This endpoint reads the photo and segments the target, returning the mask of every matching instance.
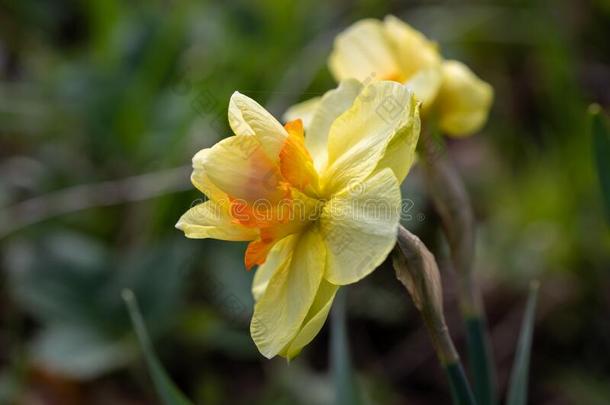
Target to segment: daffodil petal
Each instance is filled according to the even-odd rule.
[[[314,227],[302,233],[297,242],[290,261],[279,267],[277,271],[272,275],[264,292],[255,305],[250,330],[253,339],[260,352],[267,358],[271,358],[280,353],[285,346],[297,335],[316,297],[325,268],[326,250],[318,230]]]
[[[491,86],[477,77],[466,65],[457,61],[448,61],[443,64],[442,71],[442,84],[437,97],[437,104],[440,117],[440,125],[442,130],[449,135],[456,136],[466,136],[478,131],[485,124],[493,98],[493,90]]]
[[[285,124],[285,128],[289,135],[280,153],[280,159],[279,164],[281,173],[284,179],[297,189],[303,191],[309,190],[315,196],[318,190],[318,174],[314,166],[313,159],[305,144],[305,136],[302,120],[298,119]]]
[[[398,182],[392,171],[386,168],[365,181],[358,183],[336,195],[325,205],[320,221],[320,227],[327,249],[327,268],[324,278],[332,284],[344,285],[353,283],[368,275],[383,262],[395,244],[401,206],[400,190]]]
[[[188,210],[179,220],[175,227],[184,232],[186,237],[198,239],[210,238],[233,241],[248,241],[253,240],[258,237],[258,232],[254,229],[244,227],[241,225],[233,223],[231,218],[228,214],[227,207],[220,204],[214,201],[210,200],[203,203],[196,205]]]
[[[275,162],[271,160],[265,152],[261,144],[254,136],[238,135],[224,139],[216,144],[208,152],[198,156],[197,162],[211,183],[217,188],[233,198],[242,199],[249,202],[264,198],[268,199],[276,194],[280,178],[279,170]]]
[[[323,190],[328,196],[338,192],[353,182],[358,182],[372,174],[375,168],[382,169],[378,165],[382,159],[390,142],[396,137],[405,137],[404,141],[410,144],[416,141],[419,135],[414,94],[405,86],[395,82],[384,81],[370,84],[358,95],[351,108],[336,119],[330,129],[328,141],[328,164],[321,180]],[[403,177],[412,161],[412,156],[404,156],[404,167],[394,167],[397,176]]]
[[[327,162],[327,150],[328,136],[332,123],[351,106],[358,95],[362,90],[362,84],[356,80],[352,79],[348,79],[341,82],[338,87],[325,93],[321,99],[312,115],[310,125],[306,126],[306,134],[305,143],[314,160],[314,164],[317,170],[321,170]]]
[[[414,93],[418,101],[422,102],[422,109],[427,110],[433,103],[436,97],[440,87],[442,78],[440,66],[420,70],[420,71],[415,74],[405,83]]]
[[[374,173],[387,168],[391,168],[400,185],[407,175],[416,158],[416,148],[420,132],[420,123],[418,103],[413,100],[410,104],[409,116],[412,117],[407,123],[398,129],[391,138],[378,163]]]
[[[289,108],[284,114],[282,118],[285,122],[292,121],[297,119],[301,119],[306,130],[309,126],[313,117],[314,113],[318,107],[321,97],[315,97],[294,105]]]
[[[401,81],[402,73],[389,46],[385,37],[383,27],[380,21],[372,19],[365,19],[354,24],[336,37],[333,50],[329,58],[329,69],[337,81],[353,78],[363,82],[374,80],[396,80]]]
[[[324,324],[327,318],[337,291],[339,286],[330,283],[323,279],[314,301],[301,328],[295,338],[284,348],[280,354],[287,359],[292,359],[298,355],[304,347],[312,341],[319,332]]]
[[[429,41],[424,35],[396,17],[390,15],[385,17],[383,24],[384,33],[391,48],[396,56],[396,59],[406,78],[410,78],[420,70],[440,65],[441,57],[434,42]]]
[[[270,279],[280,267],[290,261],[292,252],[298,239],[299,235],[294,234],[286,237],[277,242],[272,248],[267,257],[265,262],[257,268],[253,279],[252,292],[255,301],[258,301],[265,291]]]
[[[210,152],[211,152],[211,148],[207,148],[199,151],[192,159],[193,171],[191,175],[191,181],[195,187],[207,196],[210,200],[219,201],[226,201],[228,197],[226,193],[216,186],[209,178],[203,164],[207,159]]]
[[[287,135],[282,125],[266,110],[255,101],[248,97],[238,92],[234,92],[229,103],[229,124],[236,135],[247,135],[256,137],[267,154],[273,160],[277,159],[280,150]]]

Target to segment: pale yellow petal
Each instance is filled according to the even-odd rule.
[[[440,66],[420,70],[420,71],[415,74],[405,83],[414,93],[418,101],[422,102],[422,110],[427,111],[431,105],[432,106],[440,88],[442,79]]]
[[[315,299],[297,335],[282,351],[280,355],[288,359],[291,359],[297,356],[305,346],[311,342],[319,332],[324,324],[327,318],[337,291],[339,287],[324,280],[323,279]]]
[[[248,241],[256,239],[259,236],[257,230],[244,227],[241,225],[233,223],[226,206],[211,200],[196,205],[188,210],[179,220],[175,227],[184,232],[186,237],[198,239],[209,238],[234,241]]]
[[[255,305],[250,330],[253,339],[260,352],[267,358],[273,357],[281,352],[284,347],[297,335],[316,297],[325,268],[326,250],[318,230],[314,226],[301,235],[294,249],[291,260],[284,265],[280,266],[270,279],[264,292]]]
[[[416,130],[418,118],[415,113],[417,111],[413,94],[405,85],[389,81],[371,83],[361,92],[349,109],[335,120],[330,129],[328,143],[328,164],[321,177],[323,192],[327,197],[341,190],[353,182],[357,182],[371,175],[382,159],[390,142],[396,137],[404,137],[405,142],[409,145],[417,140],[419,134]],[[403,177],[411,163],[411,156],[406,155],[403,166],[394,167],[397,176]]]
[[[381,22],[373,19],[366,19],[355,23],[336,37],[333,49],[329,59],[329,69],[337,81],[353,78],[366,83],[372,80],[400,80],[402,73],[396,61],[392,50],[388,45]]]
[[[227,194],[217,187],[209,178],[204,168],[203,164],[207,159],[208,155],[211,151],[211,147],[206,149],[203,149],[196,153],[192,160],[193,170],[191,177],[191,181],[195,187],[207,196],[211,200],[220,201],[227,200]]]
[[[333,284],[344,285],[356,282],[369,274],[385,260],[395,243],[401,208],[401,201],[399,185],[391,169],[384,169],[372,177],[347,189],[336,195],[325,205],[320,222],[321,230],[327,249],[327,268],[324,278]]]
[[[417,73],[421,70],[440,65],[441,61],[441,57],[434,42],[428,40],[424,35],[396,17],[389,15],[383,20],[383,28],[388,43],[396,56],[396,59],[407,80]]]
[[[342,81],[336,89],[331,90],[324,94],[312,115],[310,125],[306,127],[306,135],[305,142],[306,146],[313,158],[315,167],[319,171],[323,168],[327,161],[327,152],[328,136],[332,123],[353,104],[354,100],[362,90],[362,84],[356,80],[352,79]]]
[[[321,97],[314,97],[292,106],[285,112],[282,118],[286,122],[293,121],[297,119],[301,119],[304,127],[307,130],[311,122],[314,113],[320,103]]]
[[[386,168],[391,168],[400,185],[402,183],[416,159],[416,148],[420,132],[420,119],[418,103],[413,100],[410,105],[409,116],[412,117],[406,124],[396,130],[389,143],[385,149],[373,173],[378,172]]]
[[[236,135],[248,135],[256,137],[269,157],[276,160],[287,136],[285,129],[272,115],[255,101],[248,97],[238,92],[234,92],[230,100],[229,107],[229,122],[232,129]]]
[[[265,291],[271,278],[279,268],[289,262],[299,235],[293,234],[282,239],[275,244],[269,253],[264,263],[258,267],[253,278],[252,291],[253,297],[257,302]]]
[[[215,187],[233,198],[242,199],[249,202],[275,195],[280,179],[279,169],[265,152],[256,137],[244,135],[239,135],[224,139],[212,147],[209,151],[198,156],[197,163],[210,181]]]
[[[440,120],[441,129],[448,135],[457,136],[466,136],[476,132],[485,124],[493,99],[493,90],[491,86],[477,77],[466,65],[457,61],[448,61],[443,64],[443,79],[436,103]]]

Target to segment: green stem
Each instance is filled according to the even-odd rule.
[[[456,405],[476,405],[469,383],[464,374],[459,355],[452,340],[444,317],[440,276],[435,258],[419,238],[401,226],[398,227],[397,242],[392,259],[397,278],[404,285],[421,315],[431,340],[432,345],[441,364],[447,372],[453,400]]]
[[[331,317],[331,360],[335,389],[335,404],[340,405],[356,405],[362,403],[354,376],[350,358],[349,345],[347,337],[346,312],[346,300],[347,293],[346,288],[341,288],[337,293],[332,310]]]
[[[476,404],[474,396],[468,384],[463,368],[459,362],[444,365],[444,369],[450,384],[450,388],[452,395],[453,401],[455,405],[472,405]]]
[[[443,139],[424,131],[422,135],[421,150],[424,160],[423,166],[431,198],[443,224],[443,229],[449,245],[452,264],[456,274],[458,283],[458,304],[466,325],[469,360],[473,374],[476,397],[481,405],[497,405],[495,372],[484,314],[484,309],[480,291],[477,285],[473,269],[475,238],[475,221],[469,197],[463,182],[446,153]]]
[[[493,366],[491,360],[492,356],[488,351],[490,347],[485,330],[486,330],[484,318],[480,317],[471,317],[465,319],[469,362],[475,384],[474,388],[476,397],[481,405],[491,405],[496,402],[495,395],[496,386],[494,381]]]
[[[446,373],[449,383],[452,398],[455,405],[476,405],[478,404],[463,369],[462,363],[449,333],[449,331],[444,322],[444,319],[440,320],[436,317],[427,316],[425,313],[423,318],[430,336],[438,358]]]

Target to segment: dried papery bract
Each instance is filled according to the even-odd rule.
[[[400,225],[398,232],[397,244],[392,259],[397,278],[407,289],[415,305],[421,314],[425,324],[430,332],[437,355],[443,364],[456,362],[459,357],[450,339],[443,311],[442,285],[438,268],[435,258],[419,238]]]
[[[459,357],[452,340],[444,317],[441,278],[435,258],[419,238],[399,225],[397,242],[392,259],[397,278],[405,286],[421,315],[438,358],[446,372],[449,380],[453,398],[456,404],[470,405],[475,404],[474,396],[466,378]]]

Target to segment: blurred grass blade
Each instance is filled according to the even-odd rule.
[[[591,134],[593,139],[593,151],[601,189],[607,216],[610,225],[610,124],[607,116],[596,103],[589,107],[588,112],[591,120],[590,125]]]
[[[506,405],[525,405],[527,402],[527,398],[530,358],[535,316],[535,310],[539,286],[539,282],[536,281],[531,283],[527,304],[522,324],[509,385]]]
[[[331,359],[335,388],[335,405],[355,405],[362,404],[362,402],[354,376],[349,351],[349,346],[347,338],[346,313],[346,288],[341,288],[337,293],[332,310],[331,319]]]
[[[146,360],[153,383],[163,405],[193,405],[180,391],[171,380],[167,373],[163,368],[154,351],[143,319],[141,314],[133,291],[127,289],[122,292],[122,296],[126,304],[138,339]]]

